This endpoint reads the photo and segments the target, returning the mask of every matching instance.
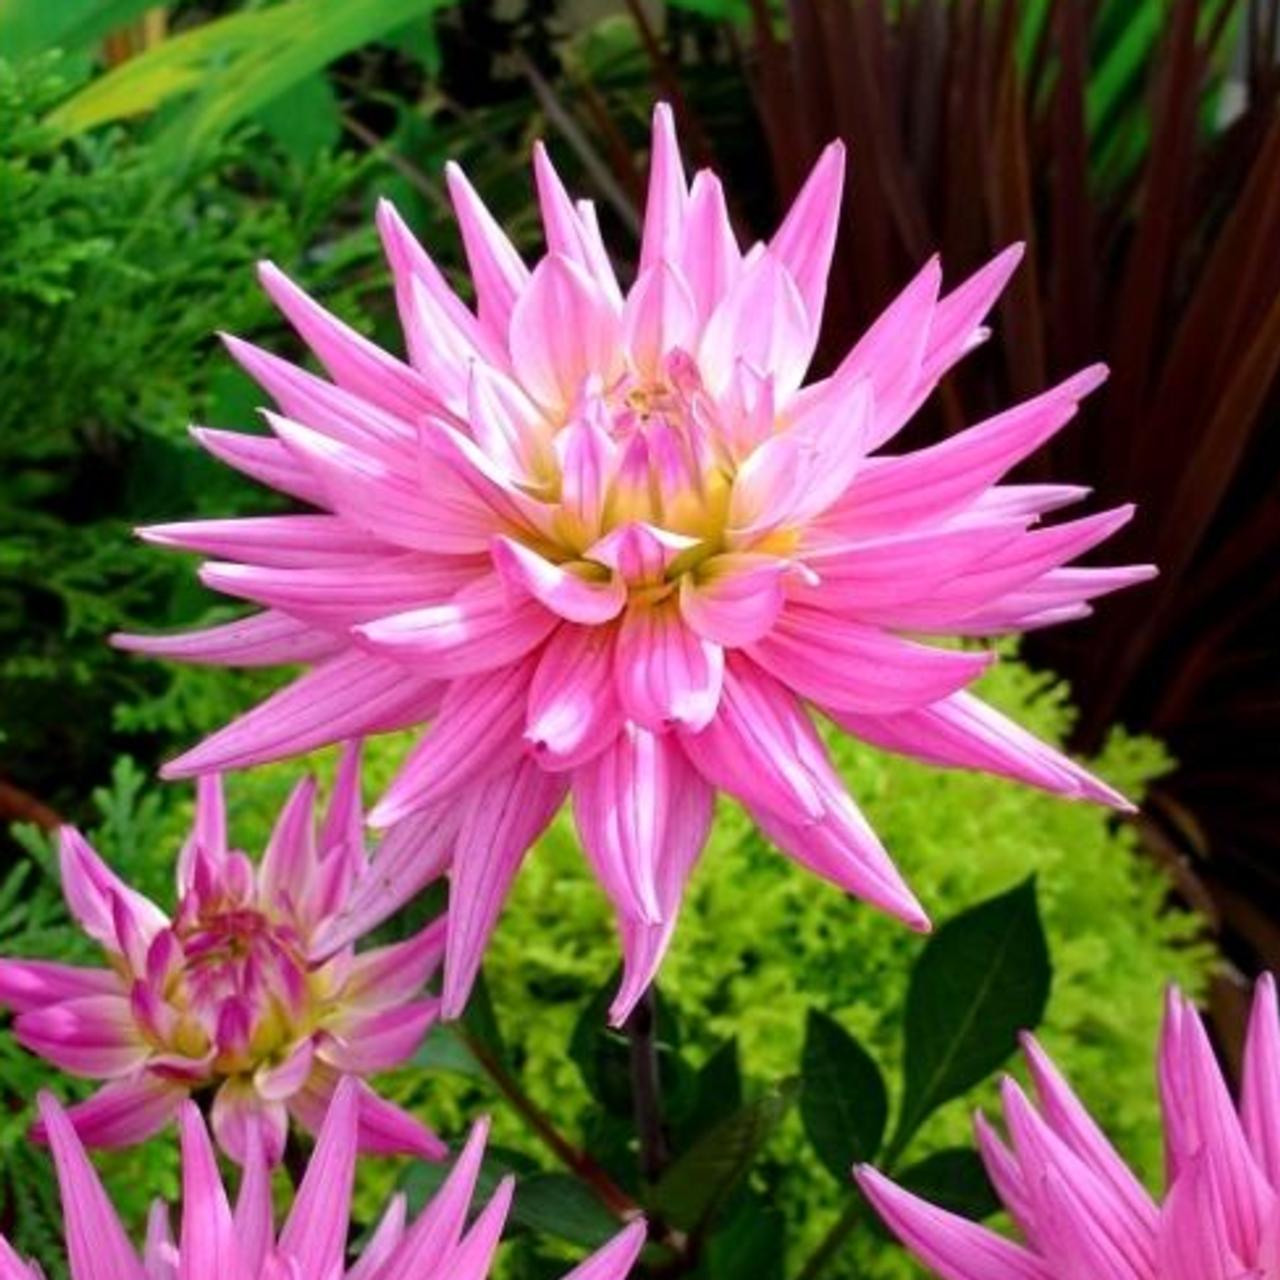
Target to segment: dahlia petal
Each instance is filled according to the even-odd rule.
[[[1173,992],[1160,1051],[1167,1155],[1172,1178],[1197,1157],[1207,1161],[1215,1195],[1220,1200],[1229,1242],[1239,1258],[1256,1257],[1273,1194],[1252,1154],[1205,1029],[1191,1003]]]
[[[531,549],[509,538],[499,537],[494,540],[492,551],[494,564],[503,581],[520,592],[533,597],[553,613],[567,621],[594,626],[609,621],[622,612],[627,600],[626,585],[617,573],[603,575],[599,566],[583,561],[555,564]]]
[[[60,883],[69,910],[87,934],[112,954],[120,954],[118,916],[127,919],[138,936],[147,944],[168,925],[168,919],[154,903],[126,885],[111,870],[75,828],[63,825],[59,830]]]
[[[74,1280],[147,1280],[143,1268],[69,1120],[51,1095],[42,1092],[39,1099],[40,1113],[54,1158],[63,1205],[69,1269]]]
[[[610,486],[618,466],[618,449],[609,434],[606,425],[589,415],[575,417],[555,437],[555,453],[560,473],[561,493],[561,522],[565,525],[564,534],[582,550],[598,540]]]
[[[727,542],[736,549],[749,549],[752,544],[775,529],[789,518],[804,475],[803,446],[791,433],[768,437],[750,453],[735,474],[727,520]]]
[[[274,1243],[273,1202],[270,1167],[258,1143],[252,1140],[244,1166],[233,1217],[233,1224],[236,1238],[251,1275],[258,1275]]]
[[[181,1135],[183,1201],[178,1276],[180,1280],[205,1280],[211,1276],[233,1280],[253,1280],[240,1247],[232,1216],[204,1121],[195,1105],[188,1102],[181,1110],[179,1121]]]
[[[378,650],[406,661],[423,662],[434,679],[450,679],[496,669],[518,660],[537,646],[558,624],[558,617],[532,598],[513,601],[500,578],[493,574],[466,587],[447,603],[394,615],[357,626],[356,633]]]
[[[312,959],[330,957],[388,919],[424,887],[444,874],[450,863],[459,820],[455,805],[417,813],[389,829],[366,871],[357,880],[338,914],[319,928],[312,940]]]
[[[202,520],[147,526],[135,531],[150,544],[197,552],[226,559],[279,568],[312,568],[321,566],[349,568],[365,562],[382,549],[381,544],[332,515],[289,515]]]
[[[1002,1203],[1028,1240],[1034,1239],[1035,1217],[1023,1172],[1013,1152],[1009,1149],[983,1114],[979,1111],[974,1118],[975,1137],[980,1156],[993,1187]]]
[[[684,625],[678,601],[673,597],[655,604],[635,600],[624,615],[617,638],[615,670],[619,700],[624,713],[646,729],[662,731],[678,725],[693,731],[703,729],[716,714],[724,668],[724,650]]]
[[[111,637],[112,645],[121,650],[196,664],[242,667],[255,667],[316,662],[332,656],[345,646],[343,639],[274,610],[268,610],[228,623],[192,632],[151,636],[117,633]]]
[[[425,1276],[434,1274],[443,1260],[453,1253],[461,1237],[475,1192],[489,1130],[488,1118],[482,1118],[473,1125],[463,1148],[441,1186],[409,1229],[391,1264],[390,1274],[398,1276]]]
[[[339,567],[278,568],[228,563],[210,562],[200,567],[199,578],[213,590],[280,610],[318,627],[347,629],[351,625],[391,614],[441,603],[484,572],[483,561],[470,557],[434,557],[419,553],[402,553],[369,558]]]
[[[1052,1274],[1032,1254],[973,1222],[937,1208],[903,1190],[866,1164],[855,1169],[857,1184],[890,1229],[912,1253],[945,1280],[1053,1280]]]
[[[162,768],[162,776],[173,778],[219,769],[247,766],[306,752],[362,733],[375,725],[388,724],[410,709],[421,709],[426,716],[435,710],[435,695],[439,687],[435,680],[409,673],[401,664],[349,649],[317,666],[188,752]]]
[[[1102,1178],[1133,1220],[1141,1222],[1154,1231],[1157,1217],[1156,1207],[1147,1191],[1129,1169],[1034,1037],[1028,1033],[1021,1036],[1021,1043],[1043,1115],[1056,1134]]]
[[[401,1065],[416,1051],[430,1027],[438,1019],[439,1003],[436,999],[424,999],[378,1010],[346,1009],[328,1023],[327,1032],[317,1050],[321,1059],[341,1072],[362,1076],[374,1074]]]
[[[614,679],[614,636],[609,629],[566,626],[559,629],[548,641],[539,658],[529,690],[524,738],[544,768],[560,771],[581,764],[609,745],[621,728],[622,716]]]
[[[609,1012],[610,1024],[621,1026],[652,982],[674,934],[687,880],[706,842],[714,808],[714,791],[682,759],[672,770],[666,827],[656,866],[657,897],[662,917],[661,923],[652,924],[619,915],[618,923],[623,947],[624,963],[622,980]]]
[[[356,956],[344,987],[344,997],[357,1007],[375,1009],[396,1005],[418,993],[438,969],[443,958],[447,924],[443,915],[405,941],[369,950]]]
[[[473,436],[484,455],[492,459],[504,473],[525,484],[536,485],[551,469],[548,459],[548,447],[541,413],[515,382],[497,370],[479,360],[471,364],[467,395],[467,421]]]
[[[523,761],[511,772],[477,784],[460,804],[461,818],[453,860],[443,992],[443,1016],[451,1020],[462,1014],[486,946],[513,878],[529,846],[552,819],[567,791],[567,779],[543,771],[534,761]]]
[[[615,311],[620,311],[623,304],[622,292],[604,241],[595,204],[589,200],[581,199],[574,203],[579,222],[582,256],[589,274],[599,286]]]
[[[682,732],[681,741],[688,758],[709,783],[738,797],[745,803],[801,826],[819,821],[824,813],[824,797],[813,776],[813,768],[824,756],[810,721],[793,696],[780,684],[739,653],[727,654],[721,698],[715,718],[700,733]]]
[[[850,537],[858,533],[883,533],[938,521],[964,508],[1019,462],[1031,454],[1074,417],[1080,401],[1106,379],[1105,366],[1091,366],[1044,393],[930,447],[897,457],[869,458],[840,501],[825,516],[822,523]]]
[[[606,296],[575,262],[556,251],[540,262],[527,289],[521,295],[512,314],[510,335],[511,357],[522,387],[547,409],[564,415],[589,377],[598,376],[607,386],[620,371],[621,320]]]
[[[228,336],[223,340],[233,358],[273,397],[283,417],[294,420],[330,441],[375,454],[385,465],[403,466],[410,457],[414,439],[413,424],[424,413],[425,405],[408,420],[382,411],[374,403],[247,342]],[[264,411],[269,422],[272,416]]]
[[[233,469],[285,495],[315,506],[325,506],[325,492],[323,486],[281,441],[272,437],[193,426],[189,429],[193,437],[204,450]]]
[[[824,149],[770,244],[770,249],[794,279],[815,332],[821,324],[828,277],[841,213],[845,166],[844,144],[836,140]]]
[[[119,975],[112,970],[81,968],[48,961],[0,960],[0,1005],[17,1014],[83,997],[124,994],[124,985]]]
[[[510,317],[516,301],[528,284],[529,272],[513,245],[481,200],[459,166],[452,161],[445,165],[446,182],[458,221],[477,299],[480,322],[496,338],[504,342],[509,331]]]
[[[633,521],[617,526],[586,550],[586,557],[616,571],[630,585],[647,585],[659,582],[668,568],[679,555],[698,545],[698,539],[669,531],[647,523]]]
[[[1007,484],[993,486],[972,502],[964,518],[1017,516],[1035,519],[1054,511],[1077,503],[1088,497],[1092,491],[1088,486],[1046,484]]]
[[[939,300],[931,321],[927,348],[922,364],[918,395],[921,402],[936,383],[958,359],[971,350],[981,331],[979,327],[1023,258],[1025,245],[1015,242],[958,286]]]
[[[659,260],[641,273],[627,298],[623,312],[623,336],[635,367],[645,377],[660,377],[665,356],[678,349],[686,350],[694,343],[698,323],[696,302],[688,286],[677,269],[665,260]]]
[[[753,659],[786,685],[823,707],[872,714],[886,714],[910,709],[944,698],[968,685],[994,661],[994,653],[935,649],[804,605],[789,603],[771,632],[747,650]]]
[[[811,766],[812,779],[823,795],[824,813],[819,822],[803,825],[785,821],[765,809],[748,806],[759,827],[787,856],[836,886],[897,918],[921,933],[931,928],[927,914],[907,885],[868,823],[828,764],[821,768]]]
[[[317,782],[313,776],[308,775],[299,780],[279,814],[264,853],[259,874],[260,899],[263,904],[273,906],[304,901],[317,863],[315,824],[315,805]]]
[[[423,503],[416,452],[413,467],[394,465],[371,451],[356,449],[292,421],[268,413],[272,428],[317,478],[326,493],[326,504],[358,527],[397,547],[439,554],[472,554],[485,551],[500,522],[491,506],[447,472],[433,476],[431,503]]]
[[[66,1115],[73,1126],[80,1142],[93,1149],[106,1150],[130,1147],[146,1141],[167,1126],[177,1113],[188,1092],[156,1076],[145,1073],[106,1084],[86,1100],[67,1109]],[[42,1144],[49,1140],[43,1120],[32,1126],[31,1137]]]
[[[809,521],[832,505],[847,489],[863,463],[872,426],[876,419],[873,388],[869,379],[859,378],[843,391],[838,400],[838,413],[824,423],[793,425],[792,434],[800,448],[800,477],[789,506],[788,519],[794,523]]]
[[[338,1086],[305,1175],[279,1239],[279,1252],[295,1261],[302,1277],[323,1277],[341,1274],[345,1251],[348,1214],[354,1182],[360,1091],[354,1081],[344,1081]]]
[[[840,364],[834,377],[838,380],[862,375],[870,381],[876,406],[876,422],[867,439],[867,448],[874,448],[893,436],[905,421],[921,375],[921,369],[941,285],[941,265],[935,255],[922,269],[873,324]]]
[[[386,412],[411,422],[422,412],[438,403],[429,386],[419,374],[337,319],[310,298],[271,263],[263,263],[259,273],[263,287],[339,386],[363,398]]]
[[[768,633],[779,616],[785,600],[784,579],[793,567],[788,561],[769,555],[741,552],[718,555],[705,562],[695,573],[683,575],[680,586],[679,605],[682,619],[703,638],[725,647],[741,647],[752,643]]]
[[[1156,1262],[1161,1280],[1237,1280],[1248,1275],[1258,1276],[1270,1274],[1264,1270],[1247,1271],[1231,1248],[1221,1200],[1216,1193],[1209,1161],[1195,1158],[1172,1186],[1161,1212],[1161,1224],[1158,1236]]]
[[[800,385],[816,344],[816,334],[797,286],[784,265],[770,250],[764,250],[742,271],[709,318],[696,355],[706,385],[715,395],[726,388],[737,360],[744,360],[761,370],[773,373],[780,398],[788,398]]]
[[[361,1250],[360,1257],[346,1275],[345,1280],[374,1280],[381,1275],[404,1239],[407,1220],[407,1199],[403,1193],[397,1193],[390,1201],[379,1223]]]
[[[289,1109],[304,1129],[314,1134],[322,1132],[335,1092],[342,1082],[356,1085],[359,1099],[359,1118],[356,1134],[357,1150],[364,1154],[389,1156],[404,1155],[437,1162],[447,1156],[447,1147],[432,1131],[408,1112],[383,1098],[364,1082],[352,1076],[343,1076],[328,1066],[319,1063],[304,1088],[289,1099]]]
[[[312,1072],[316,1054],[314,1042],[310,1037],[299,1041],[287,1055],[275,1066],[263,1066],[254,1074],[253,1085],[258,1095],[269,1103],[285,1102],[304,1087]]]
[[[652,140],[648,186],[639,259],[640,274],[664,261],[673,261],[683,238],[685,210],[688,200],[687,186],[680,155],[673,114],[669,105],[660,102],[654,109],[652,123]]]
[[[671,737],[659,737],[628,722],[610,746],[572,774],[574,819],[587,857],[621,916],[653,924],[664,919],[658,899],[657,871],[667,834],[672,774],[685,763]]]
[[[1241,1106],[1241,1119],[1249,1145],[1257,1161],[1273,1187],[1280,1187],[1280,1011],[1277,1006],[1275,981],[1271,974],[1263,974],[1257,981],[1245,1050]]]
[[[963,691],[929,705],[884,716],[871,716],[845,711],[832,711],[830,716],[848,732],[880,748],[921,760],[935,766],[970,769],[1002,776],[1066,796],[1086,798],[1128,811],[1133,806],[1111,787],[973,695]]]
[[[700,324],[705,324],[735,281],[741,268],[742,257],[732,227],[722,186],[718,178],[707,169],[695,174],[685,217],[683,240],[677,260],[697,306]]]
[[[511,1205],[515,1189],[515,1177],[508,1175],[500,1180],[493,1194],[479,1214],[448,1261],[449,1273],[458,1280],[484,1280],[488,1275]]]
[[[943,583],[987,562],[987,558],[1025,532],[1025,519],[1011,519],[983,525],[914,530],[882,537],[840,541],[802,551],[804,562],[818,578],[813,585],[797,587],[793,595],[799,601],[860,620],[893,626],[896,621],[895,606],[929,600]]]
[[[647,1225],[644,1219],[635,1219],[620,1231],[608,1242],[567,1274],[563,1280],[626,1280],[646,1241]]]
[[[443,801],[479,779],[510,768],[522,750],[520,730],[524,717],[525,701],[533,667],[529,659],[492,672],[459,678],[449,685],[434,723],[407,758],[393,782],[368,818],[374,827],[387,827],[415,812]]]

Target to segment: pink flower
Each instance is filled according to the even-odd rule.
[[[350,1271],[346,1269],[346,1250],[362,1097],[350,1080],[337,1090],[312,1158],[282,1232],[274,1234],[269,1168],[255,1144],[244,1171],[234,1211],[222,1186],[212,1145],[197,1107],[184,1103],[179,1116],[183,1157],[182,1209],[179,1239],[174,1242],[166,1205],[154,1206],[141,1258],[130,1242],[68,1116],[46,1095],[40,1105],[56,1164],[65,1215],[65,1234],[71,1280],[345,1280],[482,1280],[486,1277],[511,1203],[514,1180],[505,1178],[469,1228],[466,1224],[486,1139],[485,1123],[475,1125],[466,1147],[438,1193],[412,1225],[407,1222],[405,1198],[397,1196]],[[624,1280],[645,1239],[644,1222],[637,1220],[572,1272],[565,1280]],[[0,1280],[39,1280],[39,1270],[22,1262],[0,1237]]]
[[[369,343],[266,264],[261,281],[331,376],[327,381],[235,338],[230,351],[276,401],[268,436],[196,430],[210,452],[319,513],[166,525],[143,532],[153,542],[208,554],[204,582],[263,608],[245,620],[191,635],[120,638],[134,650],[211,664],[309,663],[304,676],[169,766],[174,777],[292,756],[345,736],[432,723],[371,817],[377,827],[411,823],[420,842],[397,841],[326,939],[332,946],[360,933],[445,869],[453,880],[442,1000],[446,1017],[459,1014],[520,859],[568,796],[587,857],[616,909],[627,967],[612,1017],[621,1021],[652,978],[672,935],[685,883],[704,845],[717,789],[737,797],[776,844],[808,869],[920,929],[928,920],[832,767],[811,716],[815,710],[862,739],[939,765],[983,769],[1070,796],[1123,804],[1113,791],[965,691],[993,655],[909,639],[1014,632],[1084,615],[1092,598],[1150,576],[1150,567],[1064,568],[1130,519],[1128,507],[1042,528],[1040,517],[1084,495],[1072,486],[998,482],[1066,423],[1105,375],[1099,366],[934,447],[895,456],[881,452],[954,364],[988,335],[982,322],[1022,254],[1015,246],[945,295],[934,258],[829,377],[807,384],[841,206],[844,151],[830,145],[774,237],[743,252],[733,235],[718,178],[705,170],[686,183],[668,108],[658,107],[638,276],[624,293],[602,242],[593,205],[570,199],[541,147],[533,162],[548,251],[531,272],[455,166],[447,173],[478,302],[467,307],[387,203],[378,212],[408,350],[407,364]]]
[[[108,1081],[96,1095],[69,1110],[70,1121],[89,1147],[110,1148],[139,1143],[166,1125],[191,1093],[213,1088],[212,1125],[223,1150],[241,1162],[255,1140],[273,1163],[282,1157],[290,1116],[315,1133],[342,1075],[361,1077],[399,1065],[411,1056],[438,1015],[438,1000],[422,992],[444,953],[444,921],[439,919],[405,942],[359,953],[350,944],[319,962],[313,956],[314,937],[331,920],[366,867],[359,785],[359,748],[349,744],[326,818],[317,831],[313,778],[298,785],[280,816],[260,866],[228,847],[221,781],[214,775],[200,780],[195,828],[179,856],[177,909],[172,919],[117,878],[76,830],[62,829],[60,879],[72,915],[105,952],[109,968],[84,969],[44,961],[0,960],[0,1003],[16,1012],[15,1034],[23,1045],[72,1075]],[[421,1123],[361,1083],[360,1146],[365,1151],[443,1158],[445,1147]]]
[[[1274,980],[1267,974],[1258,985],[1245,1055],[1243,1090],[1236,1110],[1195,1007],[1171,992],[1158,1062],[1166,1137],[1167,1195],[1158,1205],[1128,1169],[1036,1043],[1028,1037],[1025,1046],[1039,1108],[1010,1079],[1003,1088],[1009,1147],[979,1115],[976,1134],[990,1177],[1026,1242],[1024,1247],[916,1198],[867,1166],[856,1171],[860,1186],[890,1227],[924,1264],[951,1280],[1280,1280],[1280,1025]]]

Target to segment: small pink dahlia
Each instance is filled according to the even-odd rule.
[[[308,1168],[282,1230],[275,1235],[270,1169],[254,1139],[233,1210],[229,1203],[205,1125],[195,1105],[185,1103],[179,1114],[183,1160],[181,1230],[175,1242],[166,1205],[154,1206],[141,1256],[130,1242],[68,1116],[46,1095],[40,1101],[57,1169],[65,1215],[65,1239],[71,1280],[485,1280],[513,1197],[513,1180],[506,1178],[468,1228],[467,1219],[485,1146],[486,1125],[478,1124],[445,1183],[415,1221],[408,1223],[404,1197],[397,1197],[349,1270],[346,1258],[360,1111],[368,1102],[349,1081],[337,1090]],[[564,1280],[624,1280],[645,1240],[644,1222],[637,1220],[569,1274]],[[39,1269],[22,1261],[0,1237],[0,1280],[41,1280]]]
[[[87,969],[38,960],[0,959],[0,1004],[13,1010],[19,1043],[72,1075],[108,1081],[99,1092],[67,1113],[83,1141],[91,1147],[112,1148],[141,1142],[169,1123],[189,1094],[213,1089],[212,1124],[222,1149],[241,1163],[255,1141],[274,1164],[284,1153],[289,1116],[316,1133],[342,1076],[361,1077],[399,1065],[411,1056],[438,1015],[439,1002],[422,991],[442,960],[445,930],[442,918],[406,942],[358,953],[351,944],[317,961],[313,940],[338,910],[366,868],[359,786],[359,748],[348,746],[328,812],[319,830],[314,820],[315,784],[309,777],[298,786],[282,812],[260,866],[228,847],[222,788],[217,775],[200,779],[195,827],[179,856],[177,909],[172,917],[119,880],[75,829],[62,829],[61,882],[70,913],[105,952],[109,968]],[[443,1158],[445,1147],[417,1120],[361,1083],[360,1146],[365,1151]]]
[[[817,339],[841,202],[844,151],[830,145],[772,240],[742,251],[731,229],[719,180],[705,170],[686,183],[668,108],[658,107],[639,271],[625,292],[604,247],[592,204],[571,200],[540,146],[533,161],[548,251],[530,271],[456,166],[446,172],[474,282],[476,309],[463,302],[387,203],[378,212],[409,356],[403,363],[339,322],[268,264],[261,280],[329,374],[329,381],[233,338],[230,351],[278,403],[267,436],[196,430],[200,443],[228,464],[317,509],[317,513],[168,525],[143,532],[151,541],[216,556],[201,572],[207,584],[263,607],[245,620],[187,636],[121,638],[133,650],[213,664],[307,663],[308,673],[168,767],[175,777],[291,756],[345,736],[432,724],[371,817],[381,828],[409,820],[421,838],[384,851],[327,942],[353,937],[445,870],[452,880],[443,998],[446,1017],[460,1012],[512,878],[531,843],[569,796],[586,855],[617,911],[627,969],[612,1016],[621,1020],[651,980],[671,936],[686,880],[704,844],[717,788],[738,798],[778,847],[822,877],[923,929],[927,918],[834,771],[811,719],[816,711],[864,740],[938,764],[989,770],[1064,794],[1122,803],[1108,788],[965,691],[992,656],[913,639],[1015,632],[1087,614],[1090,598],[1148,577],[1150,568],[1063,568],[1130,519],[1129,507],[1043,528],[1041,516],[1082,496],[1080,488],[998,482],[1066,422],[1105,373],[1098,367],[934,447],[895,456],[881,452],[954,363],[986,337],[983,320],[1021,256],[1015,246],[945,296],[934,258],[828,377],[803,385]]]
[[[1166,1138],[1167,1194],[1158,1204],[1129,1170],[1037,1044],[1028,1037],[1024,1045],[1039,1104],[1037,1108],[1011,1079],[1003,1085],[1008,1147],[979,1115],[977,1137],[990,1178],[1026,1242],[1023,1246],[920,1200],[867,1166],[856,1171],[861,1188],[903,1243],[923,1262],[946,1280],[1280,1280],[1280,1024],[1274,980],[1267,974],[1258,984],[1245,1054],[1243,1087],[1238,1110],[1233,1102],[1195,1007],[1174,991],[1169,997],[1158,1067]]]

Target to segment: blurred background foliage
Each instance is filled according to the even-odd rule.
[[[73,945],[34,828],[68,818],[92,828],[121,869],[163,897],[189,800],[148,782],[156,764],[257,696],[271,676],[164,668],[111,652],[105,635],[232,617],[179,559],[133,542],[135,524],[266,508],[267,497],[194,449],[187,424],[250,427],[260,398],[222,355],[215,332],[226,329],[299,355],[253,283],[252,263],[270,256],[342,315],[395,348],[394,313],[370,230],[375,199],[390,196],[448,271],[461,263],[441,178],[444,160],[457,157],[523,249],[541,243],[527,176],[528,143],[543,134],[576,187],[597,198],[620,262],[631,256],[643,194],[647,117],[657,96],[675,104],[690,164],[723,169],[743,238],[764,235],[828,137],[850,142],[852,178],[821,358],[835,355],[935,248],[955,280],[1013,238],[1032,250],[997,318],[998,340],[965,364],[910,430],[913,443],[939,437],[1091,359],[1106,358],[1113,380],[1027,476],[1055,475],[1140,504],[1126,553],[1162,565],[1160,583],[1106,602],[1097,619],[1035,638],[1023,657],[1071,680],[1076,717],[1054,684],[1010,656],[993,678],[995,698],[1029,724],[1101,758],[1106,776],[1149,797],[1134,827],[987,780],[935,775],[842,746],[842,764],[927,901],[961,909],[1036,872],[1055,974],[1045,1036],[1147,1173],[1157,1170],[1148,1062],[1162,980],[1209,981],[1204,921],[1239,968],[1280,967],[1275,860],[1280,692],[1276,677],[1280,244],[1280,0],[475,0],[181,0],[0,0],[0,778],[0,820],[30,825],[0,848],[0,950],[66,954]],[[664,987],[693,1070],[735,1037],[748,1097],[797,1072],[809,1009],[831,1015],[895,1069],[903,957],[921,945],[792,873],[728,810],[694,890]],[[537,1100],[594,1143],[621,1140],[564,1045],[612,961],[607,921],[560,827],[532,859],[490,962],[490,987],[512,1067]],[[0,1226],[47,1260],[56,1220],[40,1158],[22,1142],[25,1103],[44,1075],[0,1036]],[[807,1147],[793,1109],[727,1212],[749,1191],[781,1213],[792,1262],[823,1234],[843,1192]],[[457,1135],[464,1116],[500,1103],[467,1054],[438,1043],[395,1087]],[[256,852],[291,773],[265,769],[236,784],[242,843]],[[165,1145],[110,1162],[112,1183],[135,1211],[173,1176]],[[963,1106],[952,1104],[920,1136],[921,1149],[963,1140]],[[1238,1027],[1235,983],[1215,983],[1219,1031],[1228,1055]],[[499,1106],[501,1140],[517,1160],[547,1159]],[[549,1236],[534,1229],[511,1265],[540,1276]],[[848,1274],[906,1274],[854,1247],[838,1263]],[[725,1245],[706,1254],[711,1269],[747,1264]],[[373,772],[389,770],[398,745],[375,750]],[[372,1170],[368,1206],[396,1173]]]

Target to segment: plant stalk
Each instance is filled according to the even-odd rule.
[[[636,1128],[639,1141],[641,1174],[647,1183],[654,1183],[667,1165],[670,1152],[662,1120],[661,1088],[656,1037],[656,1003],[651,989],[646,991],[628,1019],[625,1028],[629,1047],[633,1100]]]

